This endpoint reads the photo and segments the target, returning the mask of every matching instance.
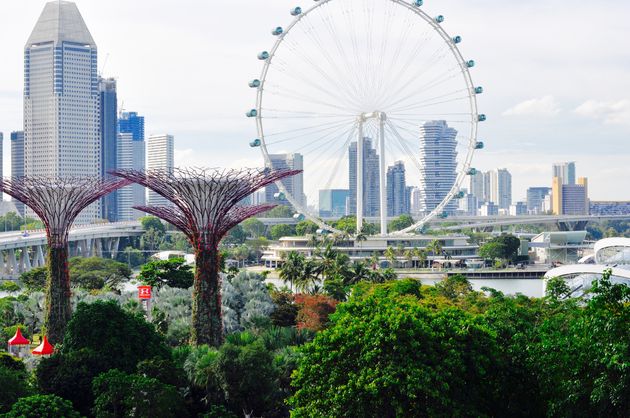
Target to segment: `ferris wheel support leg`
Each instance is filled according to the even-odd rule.
[[[378,114],[379,126],[380,170],[380,211],[381,235],[387,235],[387,195],[385,150],[385,123],[386,117],[385,113],[381,112]]]
[[[364,177],[363,173],[364,169],[363,164],[364,157],[363,156],[364,152],[363,147],[363,128],[364,118],[360,117],[358,125],[357,156],[356,192],[356,232],[357,234],[361,232],[363,225],[363,211]]]

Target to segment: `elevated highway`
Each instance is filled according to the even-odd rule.
[[[70,256],[104,256],[115,257],[119,250],[121,238],[140,236],[143,232],[140,222],[123,222],[119,223],[109,223],[74,226],[69,233],[69,250]],[[15,279],[22,273],[31,269],[45,264],[46,244],[46,235],[44,230],[35,230],[24,233],[19,231],[0,233],[0,277],[4,279]]]

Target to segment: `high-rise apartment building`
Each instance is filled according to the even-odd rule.
[[[118,133],[131,133],[134,141],[145,141],[144,116],[139,116],[137,112],[122,112],[119,117],[118,122]]]
[[[557,177],[561,179],[562,183],[566,185],[576,185],[576,171],[575,162],[564,162],[562,163],[554,163],[552,166],[552,178]]]
[[[420,164],[421,168],[420,177],[420,201],[421,211],[425,213],[432,211],[442,202],[455,183],[457,163],[456,139],[457,131],[449,127],[446,121],[430,121],[423,124],[420,128]],[[457,202],[453,200],[443,209],[447,213],[454,213],[457,208]]]
[[[533,214],[539,214],[544,212],[543,208],[545,199],[545,197],[551,193],[551,188],[547,187],[531,187],[527,189],[527,209],[528,213]]]
[[[512,202],[512,179],[511,175],[507,169],[497,169],[489,172],[490,186],[490,201],[491,201],[498,205],[499,209],[509,209]]]
[[[583,177],[578,178],[577,184],[563,184],[563,179],[558,177],[554,177],[552,183],[552,209],[554,214],[559,215],[588,215],[590,207],[588,196],[588,180]]]
[[[421,193],[419,188],[412,186],[410,186],[410,212],[412,215],[416,215],[421,211],[420,204]]]
[[[373,145],[371,138],[365,137],[363,140],[363,215],[372,217],[380,215],[380,177],[379,158]],[[351,215],[356,215],[357,201],[357,163],[358,159],[357,152],[357,142],[352,142],[349,147],[349,186],[350,194],[348,204],[348,213]]]
[[[64,177],[92,175],[99,176],[101,172],[101,159],[99,115],[99,92],[97,70],[97,47],[76,5],[67,1],[53,1],[46,4],[25,46],[24,55],[24,161],[25,175],[39,175]],[[77,219],[77,223],[85,223],[101,217],[100,206],[98,202],[85,209]]]
[[[24,131],[15,131],[10,133],[11,147],[11,177],[18,178],[24,176]],[[25,205],[17,200],[13,199],[17,210],[20,215],[24,217],[25,211]]]
[[[479,171],[474,175],[469,176],[469,190],[470,194],[476,198],[478,202],[484,202],[490,200],[490,191],[489,174]]]
[[[101,165],[101,170],[100,175],[106,178],[111,177],[109,172],[118,168],[117,161],[117,99],[116,80],[112,78],[105,78],[99,77],[100,113]],[[118,191],[114,191],[101,199],[101,217],[115,223],[118,219]]]
[[[153,170],[160,170],[168,172],[173,172],[174,168],[174,136],[166,134],[150,135],[146,143],[146,169],[149,173]],[[153,191],[149,191],[148,196],[148,205],[170,206],[170,204],[168,200]]]
[[[401,161],[396,161],[393,165],[388,167],[386,181],[387,179],[387,216],[397,216],[410,213],[410,191],[406,185],[406,176],[404,163]]]
[[[345,189],[324,189],[319,191],[319,216],[324,217],[341,217],[346,215],[346,204],[349,194],[349,190]]]
[[[299,153],[291,153],[287,154],[269,154],[270,164],[269,168],[280,169],[303,170],[303,156]],[[304,192],[303,173],[300,173],[294,176],[287,177],[281,180],[282,184],[289,194],[295,199],[297,203],[305,207],[306,205]],[[274,197],[279,191],[277,184],[271,184],[265,188],[265,198],[267,202],[282,204],[290,206],[289,200],[280,200]]]

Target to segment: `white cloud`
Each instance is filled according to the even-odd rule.
[[[503,112],[503,116],[537,116],[550,117],[555,116],[560,113],[561,110],[557,102],[553,96],[549,95],[540,98],[536,98],[524,101]]]
[[[626,99],[612,102],[589,100],[577,107],[574,111],[577,115],[601,120],[606,124],[621,124],[630,125],[630,100]]]

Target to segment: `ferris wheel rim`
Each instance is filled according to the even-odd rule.
[[[476,148],[479,117],[476,93],[469,67],[457,45],[452,38],[434,17],[429,15],[413,2],[401,0],[384,0],[397,4],[414,13],[425,21],[443,40],[458,63],[460,72],[466,84],[468,93],[467,97],[470,105],[470,136],[467,141],[468,142],[466,156],[463,162],[461,171],[457,173],[456,179],[453,185],[442,201],[430,212],[410,226],[399,231],[388,232],[388,235],[403,235],[419,230],[429,222],[443,213],[444,208],[455,198],[468,174]],[[263,116],[262,110],[265,86],[269,69],[278,50],[283,43],[284,39],[300,21],[318,9],[335,0],[315,0],[316,4],[296,15],[290,24],[277,37],[264,62],[256,94],[256,126],[265,165],[270,167],[271,161],[268,149],[262,120]],[[328,232],[339,234],[345,233],[315,216],[289,193],[282,182],[278,181],[276,185],[296,211]],[[361,230],[354,233],[359,234]]]

